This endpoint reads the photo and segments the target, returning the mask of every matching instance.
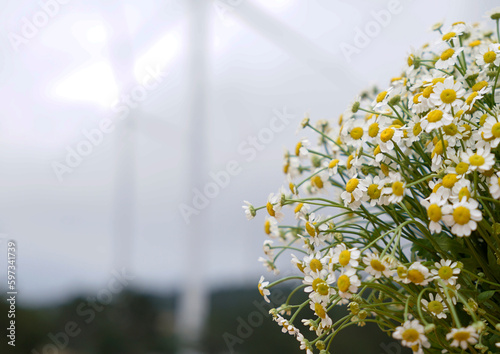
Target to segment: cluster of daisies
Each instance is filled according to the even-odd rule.
[[[286,281],[296,282],[297,286],[285,303],[270,310],[275,322],[300,342],[300,348],[309,352],[329,353],[334,336],[347,325],[375,322],[383,330],[417,353],[456,352],[486,353],[499,351],[500,343],[500,166],[499,162],[500,126],[500,50],[498,27],[500,7],[487,15],[496,22],[497,34],[477,24],[455,23],[446,29],[441,23],[434,26],[440,37],[410,54],[401,76],[393,78],[388,88],[383,91],[373,88],[361,93],[335,123],[324,119],[312,124],[307,116],[298,129],[307,129],[318,137],[316,144],[306,138],[299,140],[294,151],[285,153],[283,169],[289,185],[270,195],[265,206],[255,207],[247,201],[243,207],[249,220],[261,209],[267,212],[263,230],[270,237],[263,244],[265,256],[260,259],[268,269],[278,275],[278,257],[285,255],[290,257],[296,274],[270,283],[262,277],[258,286],[260,293],[270,303],[271,287]],[[346,304],[350,314],[340,319],[332,318],[332,308]],[[285,217],[287,206],[292,212]]]

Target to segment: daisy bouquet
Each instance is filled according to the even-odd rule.
[[[284,153],[284,172],[288,179],[288,185],[269,197],[266,204],[256,208],[246,201],[245,212],[249,220],[261,211],[265,213],[264,230],[269,238],[264,243],[263,264],[277,275],[280,262],[291,262],[295,273],[270,283],[262,277],[258,285],[260,293],[269,301],[273,286],[287,281],[294,286],[286,301],[269,312],[284,331],[297,339],[301,348],[309,353],[330,353],[333,338],[345,327],[375,322],[384,331],[417,353],[499,353],[500,340],[500,91],[498,80],[500,74],[499,7],[488,14],[496,25],[496,31],[483,28],[481,24],[455,23],[447,28],[440,24],[435,25],[436,41],[411,52],[401,76],[393,78],[385,91],[373,88],[361,93],[348,107],[337,122],[321,120],[314,123],[306,116],[299,128],[312,132],[318,139],[301,139],[293,151]],[[347,306],[348,315],[334,322],[330,316],[334,306]],[[298,302],[300,292],[306,292],[307,300]]]

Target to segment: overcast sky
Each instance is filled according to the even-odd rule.
[[[45,0],[39,1],[1,0],[0,89],[3,110],[0,127],[0,233],[18,243],[18,270],[20,301],[31,304],[56,302],[80,291],[98,291],[111,277],[111,271],[124,265],[135,275],[134,285],[150,291],[167,292],[177,288],[186,276],[186,269],[199,272],[207,286],[236,286],[257,281],[264,268],[257,262],[264,238],[262,214],[248,223],[241,208],[243,199],[259,205],[284,182],[281,172],[283,148],[296,145],[295,129],[306,112],[314,119],[336,119],[358,92],[373,83],[386,84],[391,77],[399,75],[410,46],[417,47],[436,37],[428,30],[436,21],[478,21],[496,1],[456,1],[214,0],[205,9],[206,29],[197,40],[191,31],[193,12],[186,1],[150,1]],[[232,174],[204,209],[196,209],[187,225],[178,206],[193,207],[194,189],[202,191],[222,170]],[[200,82],[193,78],[193,55],[200,59]],[[201,99],[207,102],[193,121],[193,106]],[[268,133],[276,123],[273,117],[281,118],[280,132]],[[196,250],[187,240],[197,233]],[[0,273],[5,280],[5,266],[0,266]],[[5,259],[5,240],[0,259]]]

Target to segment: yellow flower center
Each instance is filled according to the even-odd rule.
[[[316,315],[321,318],[324,319],[326,317],[326,313],[323,307],[320,303],[315,303],[315,307],[314,305]]]
[[[316,235],[316,230],[315,226],[311,223],[310,222],[306,222],[305,226],[306,230],[311,237],[317,236]]]
[[[329,291],[329,287],[327,283],[325,282],[320,282],[322,283],[318,284],[316,292],[321,295],[324,296],[328,295]]]
[[[441,302],[437,301],[432,301],[428,303],[428,310],[437,315],[443,312],[444,308]]]
[[[472,90],[476,92],[477,91],[479,91],[485,87],[489,85],[488,84],[486,81],[481,81],[477,83],[472,86]]]
[[[318,175],[316,175],[311,178],[311,185],[319,189],[322,189],[324,186],[323,182],[320,176]]]
[[[425,277],[423,273],[416,269],[413,269],[408,272],[408,279],[412,282],[416,284],[418,284],[422,283],[425,279]]]
[[[264,289],[259,283],[258,289],[261,296],[264,296]]]
[[[467,105],[470,105],[474,99],[475,98],[479,95],[478,94],[477,92],[474,92],[472,93],[467,97],[466,102]]]
[[[456,36],[456,33],[454,32],[450,32],[445,34],[444,34],[442,38],[443,42],[444,41],[448,40]]]
[[[346,185],[346,191],[350,193],[351,193],[355,190],[359,183],[359,180],[357,178],[353,178],[349,180]]]
[[[422,94],[420,93],[416,95],[413,97],[413,103],[415,104],[419,104],[420,102],[419,103],[419,98]]]
[[[464,124],[461,126],[465,129],[463,133],[462,132],[463,140],[467,141],[472,135],[472,129],[470,125],[468,124]]]
[[[339,263],[343,266],[344,266],[348,265],[351,258],[351,254],[350,251],[346,250],[345,250],[341,252],[339,256]]]
[[[318,288],[321,284],[326,283],[323,279],[319,278],[315,278],[312,283],[312,287],[315,292],[317,292]]]
[[[422,94],[425,98],[429,98],[430,96],[433,92],[433,87],[432,85],[427,87],[423,90]]]
[[[275,216],[275,212],[273,208],[273,205],[269,202],[267,202],[266,207],[268,212],[270,216],[274,217]]]
[[[433,194],[434,192],[435,194],[442,185],[442,183],[438,183],[434,186],[433,190]]]
[[[475,47],[481,44],[481,41],[480,40],[476,40],[469,43],[470,48],[471,47]]]
[[[339,159],[332,159],[329,164],[328,167],[328,168],[332,169],[333,168],[339,163]]]
[[[376,137],[379,131],[379,124],[375,122],[370,125],[368,129],[368,135],[373,138]]]
[[[381,135],[380,139],[381,137],[382,142],[388,142],[393,137],[395,132],[394,129],[391,128],[387,128],[382,131]]]
[[[467,200],[471,197],[470,192],[467,187],[462,187],[459,192],[458,197],[459,195],[459,200],[462,200],[464,196]]]
[[[414,136],[418,136],[422,130],[420,122],[419,122],[415,124],[413,128],[413,134]]]
[[[428,216],[431,221],[436,222],[440,221],[442,217],[442,212],[440,207],[436,204],[431,204],[428,209],[427,212]]]
[[[349,170],[352,166],[352,163],[351,163],[354,158],[354,156],[353,155],[349,155],[346,162],[346,166]]]
[[[458,331],[454,333],[453,336],[454,339],[460,342],[463,341],[467,341],[470,337],[470,332],[466,331]]]
[[[480,155],[476,154],[473,154],[469,159],[470,164],[474,166],[480,166],[484,164],[485,162],[485,158]]]
[[[375,271],[382,272],[386,270],[386,268],[385,266],[379,259],[375,258],[370,261],[370,265]]]
[[[351,137],[355,140],[360,140],[363,135],[363,129],[360,127],[356,127],[352,129],[350,133]]]
[[[452,48],[448,48],[450,49],[445,50],[441,55],[440,59],[444,61],[450,59],[453,55],[455,52]]]
[[[453,275],[453,270],[451,267],[447,266],[443,266],[439,269],[438,273],[439,277],[444,280],[446,280],[450,279]]]
[[[496,53],[493,51],[487,51],[483,56],[484,62],[489,64],[495,61],[496,57]]]
[[[310,261],[310,267],[313,272],[321,271],[323,269],[323,265],[322,264],[318,259],[315,258]]]
[[[295,213],[301,212],[300,211],[302,208],[304,204],[302,203],[300,203],[295,207],[294,212]]]
[[[397,273],[399,277],[399,278],[403,279],[407,277],[408,273],[407,272],[407,268],[403,266],[398,266],[397,269]]]
[[[465,174],[468,170],[469,166],[470,165],[465,162],[460,162],[455,168],[456,173],[460,175]]]
[[[443,179],[443,186],[450,189],[454,186],[458,179],[456,174],[447,174]]]
[[[348,276],[346,275],[341,275],[338,280],[337,283],[340,292],[347,292],[351,284],[350,285],[350,280]]]
[[[412,55],[410,55],[407,59],[408,66],[412,66],[413,64],[413,60],[414,56]]]
[[[266,220],[264,226],[265,233],[269,235],[271,232],[271,224],[269,220]]]
[[[379,198],[381,194],[381,190],[380,190],[378,185],[376,184],[371,184],[368,188],[367,193],[371,199],[377,199]]]
[[[402,334],[402,339],[408,342],[414,342],[418,340],[420,336],[419,332],[416,329],[412,328],[408,328],[410,329],[406,329]]]
[[[470,210],[467,208],[463,206],[459,206],[454,210],[453,215],[454,221],[458,224],[463,225],[468,223],[470,219]]]
[[[387,94],[387,91],[383,91],[379,93],[376,98],[376,102],[379,103],[383,101]]]
[[[458,131],[458,130],[457,126],[453,123],[452,123],[448,125],[443,127],[444,133],[450,136],[454,136]]]
[[[500,123],[496,123],[492,126],[491,130],[492,134],[495,138],[500,138]]]
[[[441,120],[443,116],[443,112],[440,110],[434,110],[430,112],[427,117],[427,120],[432,123],[435,122],[437,122]]]
[[[388,176],[389,174],[389,166],[387,164],[381,163],[380,166],[381,170],[385,176]]]
[[[442,102],[446,104],[449,104],[455,101],[456,97],[456,92],[452,89],[446,89],[442,91],[440,97]]]
[[[402,182],[398,181],[397,181],[392,184],[392,190],[394,195],[398,196],[402,196],[404,193],[404,187]]]
[[[380,145],[377,145],[373,152],[375,156],[376,155],[378,154],[382,152],[381,151]]]
[[[298,156],[300,155],[300,150],[302,146],[302,142],[298,142],[295,148],[295,155]]]

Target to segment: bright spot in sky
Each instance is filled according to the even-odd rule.
[[[141,85],[148,76],[150,71],[159,71],[164,70],[169,62],[179,50],[179,46],[180,46],[178,38],[171,32],[170,32],[159,40],[153,45],[141,56],[137,59],[134,71],[135,77]]]
[[[100,61],[79,70],[74,73],[68,75],[56,84],[53,90],[53,94],[58,97],[70,100],[79,101],[86,101],[95,102],[104,106],[109,107],[118,99],[118,88],[114,78],[112,69],[107,61]]]
[[[107,29],[102,25],[97,25],[90,27],[87,31],[86,36],[89,42],[94,43],[103,43],[107,40],[108,36]]]

